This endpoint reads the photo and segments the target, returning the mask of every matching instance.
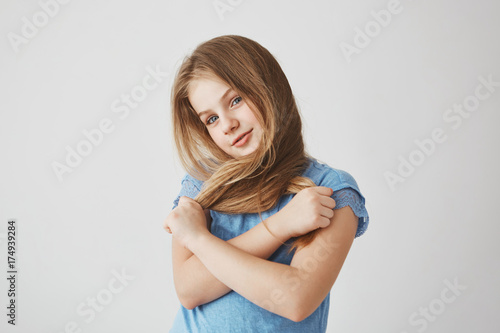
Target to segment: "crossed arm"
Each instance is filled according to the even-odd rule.
[[[348,254],[357,229],[357,218],[348,206],[335,210],[335,214],[323,213],[323,221],[311,224],[297,235],[315,229],[312,225],[320,225],[321,229],[312,243],[295,252],[290,266],[265,260],[282,244],[270,234],[261,223],[245,233],[226,242],[209,233],[198,204],[188,198],[183,199],[184,211],[172,212],[167,219],[166,224],[173,234],[172,248],[173,252],[174,280],[177,293],[182,304],[189,309],[213,300],[232,290],[265,309],[294,321],[300,321],[308,317],[321,303],[332,287]],[[266,223],[273,233],[283,242],[295,235],[286,229],[291,224],[290,216],[279,212],[269,218]],[[182,230],[177,227],[188,221],[198,221],[195,228]],[[329,215],[326,224],[324,215]],[[201,227],[201,222],[205,223],[205,228]],[[198,214],[192,213],[198,210]]]
[[[199,258],[179,243],[175,235],[172,239],[172,253],[174,276],[174,282],[177,294],[183,306],[188,309],[192,309],[197,306],[207,303],[224,295],[232,290],[219,280],[210,272]],[[276,251],[281,244],[280,241],[285,242],[289,237],[283,236],[281,230],[275,229],[274,219],[270,218],[265,222],[271,230],[279,239],[279,240],[272,236],[265,228],[262,223],[260,223],[248,231],[226,242],[232,246],[253,256],[263,259],[267,259],[270,255]]]

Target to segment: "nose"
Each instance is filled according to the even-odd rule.
[[[222,129],[225,134],[228,134],[232,132],[236,129],[238,128],[239,124],[238,120],[235,118],[231,116],[227,116],[223,118]]]

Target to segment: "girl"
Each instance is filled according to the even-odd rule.
[[[305,152],[301,131],[301,120],[289,83],[275,58],[261,45],[245,37],[228,35],[214,38],[198,46],[183,62],[175,78],[171,97],[174,138],[181,162],[187,173],[183,179],[180,194],[174,202],[174,208],[165,221],[164,227],[172,236],[172,258],[175,289],[181,304],[170,332],[326,332],[330,291],[339,273],[354,239],[365,232],[369,220],[364,198],[353,177],[347,172],[320,163]]]

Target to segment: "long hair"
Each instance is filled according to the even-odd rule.
[[[172,120],[174,139],[181,163],[187,172],[194,177],[204,182],[202,189],[195,199],[203,208],[230,214],[251,213],[260,213],[274,207],[282,195],[296,193],[307,187],[315,186],[311,179],[301,176],[307,167],[309,155],[305,151],[302,134],[301,118],[289,83],[279,64],[268,50],[253,40],[238,35],[226,35],[217,37],[198,45],[191,55],[185,57],[175,77],[171,95]],[[205,125],[200,119],[188,100],[188,89],[191,81],[205,77],[216,77],[238,92],[248,105],[263,128],[262,141],[258,148],[250,154],[236,159],[230,156],[217,146],[210,136]],[[317,229],[297,238],[288,251],[308,245],[315,237]]]

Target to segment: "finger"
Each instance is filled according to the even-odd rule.
[[[324,228],[329,226],[331,222],[331,220],[325,217],[322,217],[320,220],[319,226],[320,228]]]
[[[183,204],[193,201],[192,199],[186,196],[181,196],[179,199],[178,205],[179,204]]]
[[[167,232],[171,233],[171,230],[168,224],[169,219],[167,218],[166,218],[163,223],[163,227]]]
[[[328,196],[323,196],[320,201],[321,205],[328,208],[333,209],[336,205],[336,201],[332,198]]]
[[[178,205],[184,206],[189,205],[193,205],[197,207],[201,208],[201,206],[198,202],[193,199],[186,196],[181,196],[183,197],[180,197]]]
[[[320,211],[320,215],[323,217],[330,219],[334,216],[334,210],[326,207],[323,207]]]
[[[316,186],[318,187],[313,187],[314,191],[324,196],[331,196],[333,194],[333,190],[331,188],[322,186]]]

